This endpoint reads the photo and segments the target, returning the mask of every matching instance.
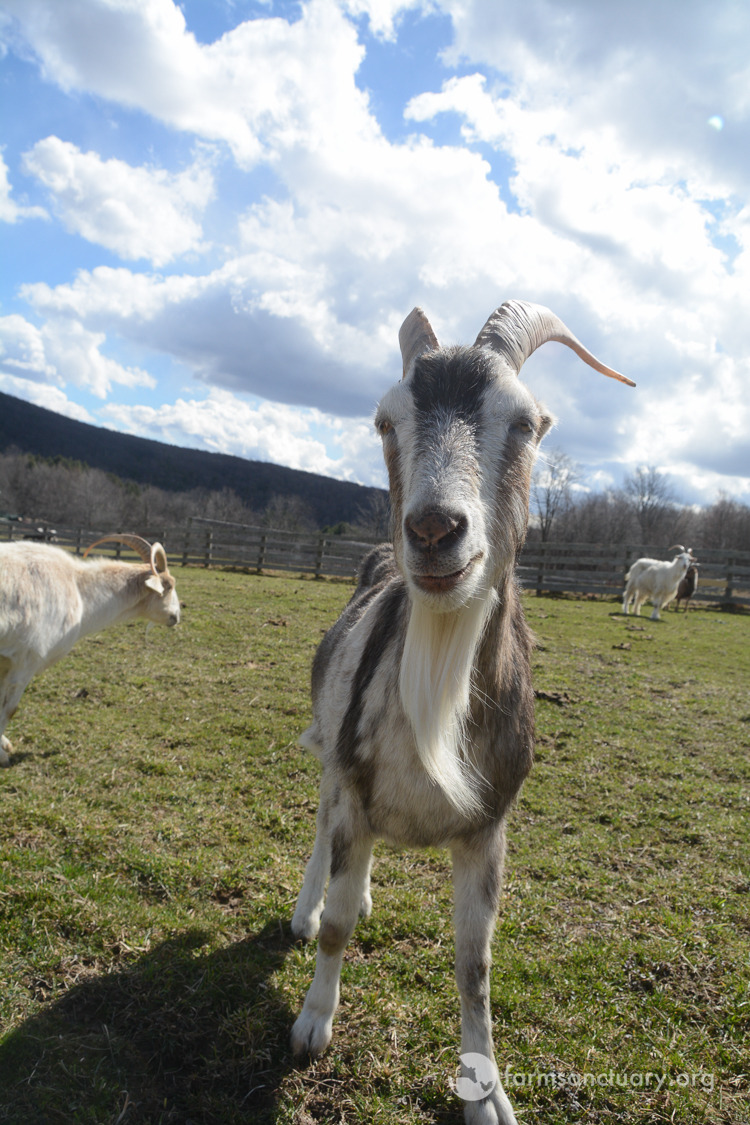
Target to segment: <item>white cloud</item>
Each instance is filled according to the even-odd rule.
[[[30,382],[29,380],[4,374],[0,370],[0,391],[75,420],[92,424],[97,424],[97,420],[83,407],[69,399],[61,389],[47,385]]]
[[[101,415],[121,431],[181,445],[278,463],[294,468],[362,483],[383,482],[382,455],[370,419],[342,420],[317,410],[295,408],[269,402],[249,403],[225,391],[214,390],[203,400],[179,398],[176,402],[155,407],[112,404],[102,408]],[[335,448],[340,455],[332,457],[329,449]]]
[[[314,0],[301,8],[301,18],[293,24],[277,17],[244,21],[213,43],[204,46],[186,29],[184,13],[170,0],[51,0],[5,0],[5,9],[12,15],[39,59],[46,77],[67,90],[85,90],[122,105],[138,108],[174,128],[208,139],[227,142],[241,166],[249,167],[261,158],[272,159],[279,147],[308,146],[346,136],[372,125],[366,113],[367,98],[356,86],[353,77],[364,54],[355,31],[334,0]]]
[[[128,259],[147,259],[158,267],[187,252],[201,249],[202,228],[194,215],[203,211],[215,192],[213,178],[204,156],[200,156],[192,167],[181,173],[171,174],[162,169],[140,167],[135,168],[118,159],[103,160],[94,152],[83,153],[74,145],[51,136],[36,143],[24,157],[24,171],[37,177],[49,191],[67,229]]]
[[[0,318],[0,370],[7,375],[39,383],[54,384],[61,388],[70,383],[90,391],[101,398],[105,398],[113,385],[153,387],[156,381],[145,371],[137,367],[125,367],[101,352],[101,348],[106,338],[104,334],[89,331],[77,321],[65,318],[57,318],[46,321],[42,327],[38,328],[17,314]]]
[[[411,306],[423,304],[443,342],[470,341],[493,307],[510,295],[548,303],[592,349],[640,383],[632,394],[595,377],[561,349],[545,349],[529,363],[525,378],[561,418],[558,440],[578,459],[624,465],[656,448],[703,473],[721,463],[734,480],[743,439],[725,419],[744,419],[743,357],[750,353],[750,325],[745,314],[750,267],[748,38],[750,10],[722,0],[712,6],[638,0],[624,9],[575,0],[560,8],[543,0],[309,0],[294,23],[275,18],[248,20],[207,46],[196,41],[172,0],[5,0],[50,81],[142,112],[201,141],[226,142],[242,172],[264,162],[268,174],[262,198],[251,184],[231,197],[238,228],[233,246],[213,249],[212,270],[160,277],[129,269],[87,269],[65,284],[29,283],[20,293],[49,325],[36,360],[32,334],[15,360],[54,366],[54,376],[106,392],[115,383],[145,377],[140,368],[108,368],[103,358],[125,339],[131,356],[155,350],[175,358],[210,389],[207,400],[138,408],[116,406],[119,424],[170,428],[190,440],[204,424],[212,442],[243,445],[230,404],[251,393],[284,405],[249,415],[236,406],[258,455],[322,466],[336,448],[340,472],[354,471],[347,438],[398,373],[397,330]],[[127,258],[166,263],[201,244],[201,214],[210,196],[211,172],[199,162],[182,174],[105,159],[49,137],[29,150],[29,165],[48,187],[67,226]],[[444,58],[465,72],[413,98],[406,111],[415,133],[405,144],[389,143],[357,78],[367,41],[352,21],[383,39],[394,38],[408,9],[451,14],[456,41]],[[462,140],[443,145],[424,134],[444,135],[448,114],[459,120]],[[303,412],[317,407],[331,420],[350,416],[352,423],[315,423]]]
[[[17,202],[11,198],[12,189],[9,179],[8,168],[1,154],[2,150],[0,148],[0,222],[15,223],[21,220],[31,218],[48,218],[47,212],[42,207],[25,205]]]

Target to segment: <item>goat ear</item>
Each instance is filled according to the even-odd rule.
[[[539,444],[544,437],[557,422],[557,418],[549,412],[544,412],[541,417],[539,426],[539,430],[537,438],[537,444]]]
[[[418,357],[428,351],[438,350],[439,344],[426,316],[421,308],[415,307],[402,324],[399,334],[399,342],[401,350],[403,363],[403,379],[408,378]]]
[[[145,580],[145,585],[156,592],[161,596],[164,592],[164,587],[160,578],[155,575],[151,575]]]

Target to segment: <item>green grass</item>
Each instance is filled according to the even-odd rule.
[[[313,973],[314,949],[293,943],[288,924],[313,840],[319,766],[294,741],[309,720],[309,666],[316,644],[351,592],[344,584],[189,570],[178,571],[184,623],[172,632],[131,625],[87,640],[28,689],[9,731],[17,751],[12,769],[0,771],[0,1116],[3,1125],[188,1125],[458,1122],[461,1105],[451,1088],[458,1061],[458,1001],[453,979],[450,869],[442,852],[375,850],[372,919],[360,924],[348,951],[332,1048],[318,1063],[298,1070],[288,1051],[288,1033]],[[492,1003],[498,1060],[521,1123],[665,1123],[735,1125],[750,1121],[749,867],[750,617],[710,611],[665,614],[662,622],[620,617],[614,603],[530,597],[525,604],[541,645],[534,657],[539,737],[537,762],[510,820],[506,885],[493,950]]]

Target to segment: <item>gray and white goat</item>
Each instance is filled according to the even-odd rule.
[[[357,590],[317,650],[312,672],[313,723],[299,741],[323,761],[317,835],[292,922],[294,935],[309,940],[319,935],[315,976],[291,1034],[295,1055],[319,1056],[330,1043],[344,949],[359,917],[370,912],[369,874],[375,837],[400,846],[449,846],[453,864],[456,975],[462,1011],[461,1055],[481,1054],[492,1071],[485,1098],[466,1102],[465,1119],[473,1125],[511,1125],[516,1119],[499,1079],[493,1048],[489,1004],[490,943],[501,890],[506,816],[533,762],[534,706],[529,657],[533,641],[524,618],[514,568],[527,528],[530,479],[538,443],[554,421],[517,378],[524,361],[547,340],[561,341],[603,374],[634,384],[598,362],[548,309],[514,300],[493,312],[472,347],[441,348],[422,310],[414,309],[400,329],[404,378],[385,395],[375,415],[390,479],[393,545],[376,548],[363,562]]]
[[[96,541],[86,551],[84,557],[94,546],[107,541],[123,542],[139,554],[146,566],[105,559],[86,562],[57,547],[26,541],[0,544],[0,766],[8,766],[13,746],[3,733],[32,677],[65,656],[79,639],[113,624],[141,617],[158,624],[173,625],[180,621],[180,607],[173,577],[169,574],[166,555],[160,543],[151,544],[135,535],[110,535]]]

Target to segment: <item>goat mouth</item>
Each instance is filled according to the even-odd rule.
[[[452,591],[465,579],[476,563],[482,557],[481,553],[469,561],[464,567],[457,571],[444,575],[429,575],[425,574],[413,576],[415,584],[424,591],[430,593],[446,593]]]

